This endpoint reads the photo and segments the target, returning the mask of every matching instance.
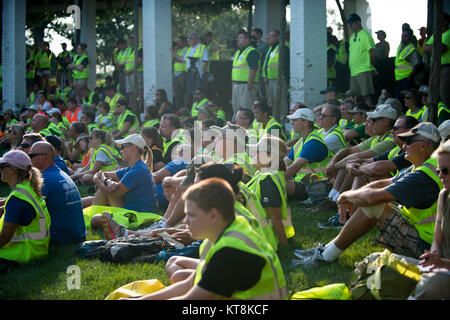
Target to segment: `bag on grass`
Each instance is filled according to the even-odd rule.
[[[309,198],[302,202],[305,205],[315,205],[327,198],[332,188],[332,185],[328,179],[318,176],[314,174],[307,174],[302,180]]]
[[[291,300],[350,300],[352,299],[350,291],[344,283],[336,283],[338,284],[333,284],[321,287],[316,287],[306,290],[298,292],[292,295]]]
[[[93,259],[97,258],[103,261],[119,263],[124,263],[131,262],[134,258],[142,256],[148,256],[156,254],[163,250],[167,250],[174,249],[176,246],[168,240],[157,238],[151,238],[139,235],[132,235],[134,236],[125,237],[112,240],[87,241],[80,245],[76,250],[77,255],[83,258]]]
[[[145,295],[161,290],[166,287],[158,280],[156,279],[152,279],[150,280],[146,280],[136,281],[123,286],[115,290],[106,297],[105,300],[118,300],[119,298],[132,297],[137,297]]]
[[[396,255],[387,250],[375,253],[368,256],[361,262],[355,264],[356,268],[355,273],[359,274],[359,279],[352,285],[351,292],[353,300],[402,300],[407,299],[415,288],[420,278],[421,273],[417,266],[409,262],[401,256]]]

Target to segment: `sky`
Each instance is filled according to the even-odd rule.
[[[400,42],[401,34],[401,27],[404,22],[409,23],[417,38],[420,38],[418,29],[422,26],[426,26],[427,16],[427,0],[368,0],[371,11],[372,33],[375,43],[378,42],[375,32],[381,29],[385,31],[387,35],[386,41],[390,42],[390,56],[395,56],[397,48]],[[52,32],[53,40],[50,45],[50,49],[57,55],[62,51],[60,43],[67,40]],[[332,25],[333,21],[341,21],[338,9],[335,0],[327,0],[327,8],[333,8],[337,15],[333,17],[329,17],[328,25]],[[340,34],[335,27],[333,32],[340,38],[342,38],[342,31]],[[290,13],[287,9],[287,20],[290,21]],[[67,50],[71,50],[71,46],[69,41]]]

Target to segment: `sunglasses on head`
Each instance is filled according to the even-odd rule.
[[[436,171],[438,175],[441,173],[444,175],[448,175],[449,171],[449,168],[437,168]]]

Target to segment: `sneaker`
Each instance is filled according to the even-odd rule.
[[[338,213],[337,215],[333,216],[330,218],[329,218],[327,222],[323,223],[318,223],[318,228],[325,229],[336,229],[340,230],[345,225],[340,223],[340,217]]]
[[[125,226],[118,224],[107,211],[106,211],[102,213],[103,224],[104,230],[104,235],[106,240],[111,240],[122,237],[125,235],[125,230],[126,230]]]
[[[301,259],[311,256],[315,254],[318,248],[319,248],[323,251],[325,248],[324,244],[323,243],[319,243],[317,246],[312,248],[303,250],[299,249],[294,250],[294,255],[299,258]]]
[[[321,243],[316,247],[311,249],[305,250],[301,250],[301,252],[296,252],[295,254],[299,259],[295,259],[291,261],[291,265],[298,266],[306,268],[311,266],[313,265],[318,261],[325,261],[325,260],[322,255],[322,253],[325,249],[323,244]]]
[[[167,228],[169,228],[170,227],[166,224],[167,220],[163,218],[161,218],[161,219],[153,223],[153,224],[146,228],[141,230],[138,230],[138,232],[145,232],[145,233],[156,229]]]

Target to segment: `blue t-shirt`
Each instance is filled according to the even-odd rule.
[[[304,145],[300,154],[300,157],[308,160],[310,162],[308,163],[320,162],[324,160],[327,156],[328,154],[328,150],[325,144],[322,143],[316,140],[311,140],[304,144]],[[291,150],[288,156],[288,158],[294,161],[294,148],[291,148]]]
[[[37,214],[33,206],[27,202],[14,196],[12,196],[8,201],[5,207],[5,213],[4,222],[13,223],[22,226],[26,226],[30,224]]]
[[[125,203],[124,208],[127,209],[140,212],[156,213],[156,185],[153,177],[146,164],[140,159],[133,167],[129,167],[117,170],[116,174],[122,184],[131,190],[124,195]]]
[[[55,165],[53,165],[45,170],[42,174],[44,179],[44,183],[42,189],[42,193],[45,199],[51,219],[50,231],[51,241],[64,244],[69,243],[76,243],[82,241],[86,236],[86,231],[82,207],[80,194],[76,185],[70,177]]]
[[[60,169],[67,174],[70,175],[68,168],[63,158],[59,157],[56,157],[54,160],[54,164]]]

